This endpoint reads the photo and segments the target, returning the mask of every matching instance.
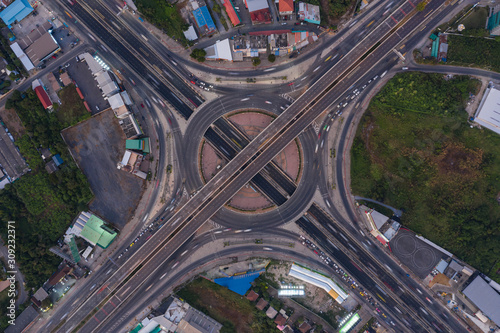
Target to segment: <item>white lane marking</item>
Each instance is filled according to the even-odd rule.
[[[144,218],[143,217],[143,222],[146,220],[149,215],[149,214],[150,213],[146,214]]]
[[[267,72],[275,70],[274,66],[273,68],[269,68],[263,71],[266,72]]]
[[[326,203],[329,208],[331,208],[331,206],[328,200],[326,200]]]
[[[301,81],[305,80],[307,77],[308,76],[306,76],[302,78]]]
[[[167,273],[164,273],[160,278],[160,280],[164,278],[165,277]]]
[[[315,72],[320,69],[321,66],[318,66],[317,68],[312,71]]]
[[[365,236],[364,232],[360,229],[359,228],[359,232],[364,236]]]
[[[180,255],[183,256],[189,251],[187,250],[185,251]]]
[[[144,291],[147,291],[152,288],[153,284],[152,284]]]
[[[61,317],[61,320],[65,318],[69,313],[68,311],[66,314]]]

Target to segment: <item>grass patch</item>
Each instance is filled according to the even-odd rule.
[[[476,6],[472,12],[459,23],[464,24],[465,28],[465,30],[470,29],[484,29],[489,13],[489,8],[487,7],[482,7]]]
[[[185,286],[177,292],[177,295],[195,308],[216,320],[223,325],[221,332],[259,332],[266,333],[279,332],[276,327],[273,321],[265,316],[265,313],[256,309],[254,304],[244,297],[237,294],[204,278],[198,278]]]
[[[74,84],[70,84],[59,91],[58,95],[62,103],[57,112],[57,117],[62,126],[66,127],[74,125],[83,120],[90,118],[90,114],[85,107],[82,100],[77,92]]]
[[[452,65],[477,67],[498,72],[500,72],[500,57],[497,55],[500,54],[500,41],[493,39],[471,37],[454,35],[448,35],[448,41],[449,47],[447,57],[447,64]]]
[[[183,33],[190,26],[184,21],[179,12],[179,5],[175,4],[170,4],[169,2],[160,0],[136,0],[135,3],[140,13],[142,13],[143,17],[160,29],[164,31],[166,34],[185,45],[189,44]]]
[[[468,126],[466,113],[464,109],[469,93],[477,94],[479,82],[460,75],[449,81],[439,74],[403,73],[392,78],[372,101],[357,130],[351,153],[351,186],[354,193],[366,197],[372,198],[403,210],[402,224],[452,252],[486,274],[495,273],[500,267],[498,260],[500,244],[500,207],[497,202],[500,174],[500,136],[487,130],[472,129]],[[500,282],[500,276],[496,274],[490,277]]]

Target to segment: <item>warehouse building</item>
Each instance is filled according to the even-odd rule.
[[[476,112],[474,120],[478,124],[495,132],[500,135],[500,90],[493,87],[488,87],[485,92],[482,100]]]
[[[0,13],[0,17],[10,29],[10,25],[17,22],[18,23],[21,21],[32,12],[34,11],[33,7],[30,4],[28,0],[16,0]]]
[[[481,310],[483,314],[496,324],[500,326],[500,294],[489,284],[480,276],[478,276],[463,290],[463,294]]]
[[[89,212],[81,212],[71,227],[66,231],[65,238],[65,242],[69,243],[71,239],[72,235],[81,237],[94,246],[97,245],[104,249],[106,249],[113,241],[116,237],[117,233],[109,227],[108,227],[104,221],[95,215]]]
[[[206,59],[215,60],[226,60],[231,61],[233,60],[231,48],[230,43],[228,38],[225,39],[221,41],[217,41],[215,44],[205,48],[206,54]]]
[[[340,304],[344,302],[347,299],[348,295],[341,287],[330,278],[328,277],[308,269],[298,265],[294,263],[291,268],[288,274],[290,276],[299,279],[315,286],[324,290],[333,298]]]

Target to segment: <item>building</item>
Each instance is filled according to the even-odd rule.
[[[306,3],[302,2],[299,2],[299,6],[298,15],[300,20],[315,24],[320,24],[320,8],[319,6]]]
[[[359,207],[364,212],[369,224],[370,228],[370,233],[385,246],[387,246],[389,242],[397,233],[401,227],[400,223],[399,223],[380,213],[363,205]]]
[[[126,140],[126,149],[129,149],[141,151],[147,155],[150,151],[150,144],[148,136],[140,139]]]
[[[228,16],[230,19],[233,26],[237,26],[237,25],[241,24],[241,20],[231,0],[221,0],[224,7]]]
[[[29,71],[35,68],[32,62],[31,61],[21,48],[17,42],[10,45],[11,48],[14,53],[19,59],[27,71]]]
[[[50,160],[45,166],[46,171],[50,174],[51,174],[57,171],[58,169],[57,165],[56,164],[53,160]]]
[[[42,86],[38,85],[40,86],[35,87],[35,92],[40,101],[45,109],[52,109],[53,105],[47,93]]]
[[[195,30],[193,25],[189,25],[191,26],[187,30],[183,32],[187,40],[192,41],[198,39],[198,36]]]
[[[266,316],[270,318],[270,319],[274,319],[278,313],[278,311],[271,306],[267,309],[266,314]]]
[[[463,294],[482,311],[483,314],[485,315],[496,324],[500,326],[500,294],[480,276],[478,276],[463,290]]]
[[[121,94],[120,93],[116,93],[108,98],[108,101],[116,117],[120,119],[123,118],[127,117],[129,113],[128,109],[126,106]]]
[[[15,320],[15,325],[10,325],[5,331],[5,333],[18,333],[25,332],[35,321],[38,318],[39,314],[36,310],[33,305],[29,305]]]
[[[194,18],[201,35],[207,35],[211,34],[216,31],[216,27],[206,5],[205,4],[201,5],[196,1],[192,0],[190,3],[193,9],[192,14]]]
[[[99,87],[102,92],[103,97],[108,97],[109,98],[114,95],[118,93],[120,89],[114,80],[111,76],[109,72],[105,71],[106,72],[98,72],[98,73],[94,75],[97,82],[97,86]]]
[[[498,5],[494,7],[492,6],[489,7],[490,11],[490,16],[488,17],[487,24],[486,28],[489,30],[491,35],[500,35],[500,6]]]
[[[361,321],[361,318],[359,314],[357,313],[356,313],[340,328],[339,333],[346,333],[351,332],[354,327]]]
[[[72,84],[72,81],[67,72],[65,72],[60,75],[60,79],[62,83],[64,86],[68,86],[68,85]]]
[[[60,47],[55,39],[52,35],[50,30],[49,30],[25,49],[24,48],[24,52],[28,57],[34,66],[38,66],[40,63],[59,51]]]
[[[5,128],[0,120],[0,189],[3,189],[5,185],[17,179],[30,170],[14,143],[14,139],[6,127]]]
[[[40,287],[31,299],[34,304],[38,307],[42,306],[41,305],[41,302],[47,298],[48,297],[48,293],[41,287]]]
[[[311,326],[309,323],[305,322],[304,322],[298,327],[300,328],[298,328],[301,333],[306,333],[310,331],[312,327]]]
[[[246,298],[251,301],[254,302],[258,299],[259,295],[260,294],[255,293],[253,290],[249,290],[251,291],[247,294]]]
[[[265,23],[271,23],[272,19],[267,0],[245,0],[246,7],[249,11],[252,23],[252,24]]]
[[[140,170],[140,166],[143,160],[143,155],[136,152],[130,150],[126,150],[123,157],[122,161],[117,164],[117,168],[131,173],[143,179],[147,179],[147,174]]]
[[[32,12],[34,11],[33,7],[30,4],[28,0],[16,0],[0,13],[0,17],[9,28],[11,24],[15,23],[19,23],[21,21]]]
[[[341,287],[330,278],[317,272],[315,272],[304,267],[298,265],[294,263],[291,268],[288,274],[290,276],[299,279],[315,286],[324,290],[334,299],[340,304],[342,303],[347,299],[348,295]]]
[[[260,298],[256,305],[256,308],[262,311],[264,310],[264,309],[268,304],[268,302],[262,298]]]
[[[143,134],[143,133],[138,123],[133,114],[128,114],[127,117],[118,120],[120,126],[124,132],[127,139],[129,139],[137,137]]]
[[[65,243],[70,243],[72,235],[82,238],[94,246],[97,245],[104,249],[108,247],[113,241],[117,235],[116,232],[106,225],[104,221],[95,215],[89,212],[81,212],[79,216],[74,221],[71,227],[66,231],[65,238]]]
[[[285,318],[281,313],[277,315],[274,321],[276,325],[281,326],[285,326],[287,319],[288,318]]]
[[[134,332],[143,333],[158,332],[163,331],[167,332],[188,333],[218,333],[222,327],[221,324],[177,298],[172,297],[166,302],[169,303],[164,315],[155,317],[150,320],[147,318],[143,320]]]
[[[60,269],[49,278],[48,283],[51,287],[57,285],[66,275],[71,273],[73,269],[65,264],[64,264],[62,268]]]
[[[482,100],[476,112],[474,120],[476,123],[497,133],[500,134],[500,117],[496,116],[500,113],[500,91],[494,87],[488,87],[485,92]]]
[[[221,41],[220,40],[211,46],[205,48],[206,54],[206,59],[215,60],[226,60],[231,61],[233,60],[231,48],[229,41],[227,38]]]
[[[293,14],[294,9],[294,5],[293,0],[279,0],[279,14],[282,16],[290,15]]]

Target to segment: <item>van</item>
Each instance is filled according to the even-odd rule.
[[[408,67],[402,67],[402,70],[408,70]]]

